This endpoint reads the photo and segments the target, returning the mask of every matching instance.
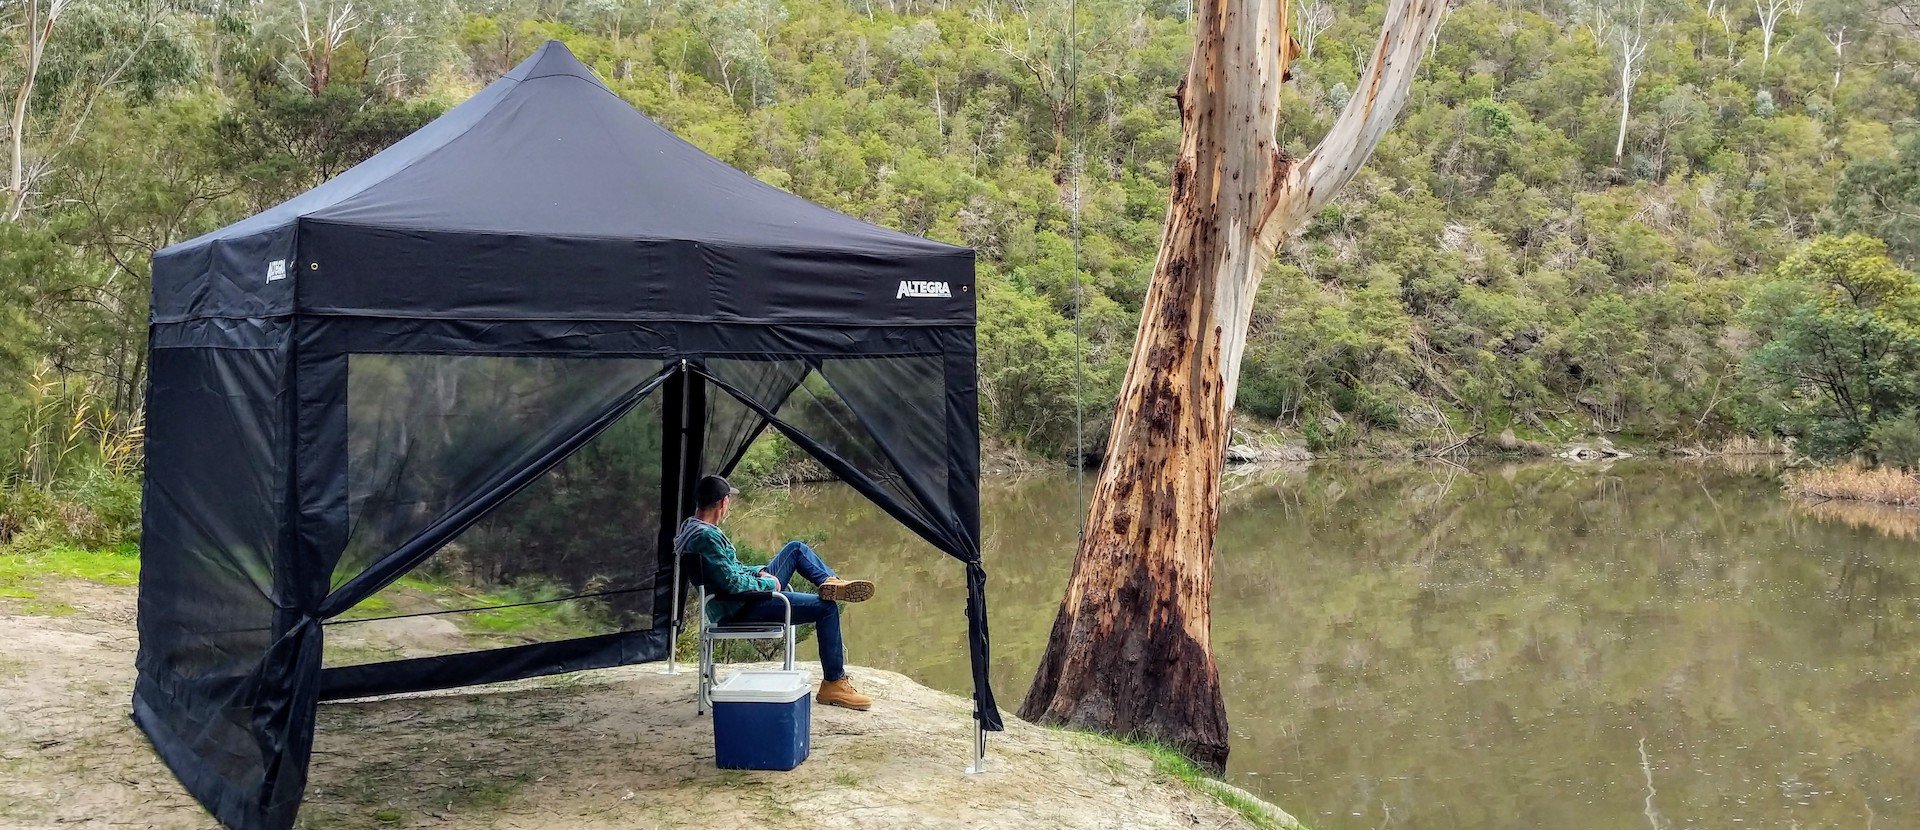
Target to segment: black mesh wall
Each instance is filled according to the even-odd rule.
[[[287,463],[284,333],[274,327],[236,326],[170,327],[156,331],[152,355],[138,625],[141,637],[133,716],[183,782],[222,821],[235,826],[292,817],[304,780],[305,741],[291,703],[298,659],[286,634],[288,622],[280,610],[285,593],[280,554],[286,541]]]
[[[962,352],[807,358],[803,364],[814,369],[790,387],[765,381],[771,371],[746,360],[704,360],[695,366],[716,387],[739,402],[885,511],[943,551],[966,563],[969,586],[965,609],[975,684],[976,717],[986,729],[999,730],[1002,725],[985,671],[989,647],[985,598],[985,573],[979,558],[978,474],[979,452],[971,337]]]
[[[611,625],[623,630],[651,628],[656,611],[655,592],[661,576],[655,541],[666,518],[662,515],[664,427],[661,394],[648,395],[616,423],[460,535],[441,552],[439,566],[463,572],[462,583],[493,588],[512,588],[530,599],[545,595],[594,597],[604,606]],[[431,574],[436,563],[431,559],[421,570]]]
[[[773,359],[690,357],[686,363],[652,357],[316,352],[292,366],[275,350],[188,350],[169,355],[156,347],[153,435],[166,446],[153,454],[149,501],[150,562],[183,557],[190,568],[151,571],[143,590],[143,667],[138,712],[183,781],[231,826],[281,827],[296,807],[311,739],[314,701],[485,682],[658,659],[671,647],[663,520],[684,506],[672,484],[736,459],[755,434],[773,427],[889,513],[969,567],[967,609],[976,667],[985,661],[984,586],[977,551],[977,440],[955,387],[956,356],[951,353]],[[321,626],[353,625],[337,618],[415,571],[516,591],[515,601],[592,603],[602,633],[577,630],[488,649],[321,666]],[[178,600],[209,589],[247,594],[196,620]],[[254,442],[237,452],[213,453],[205,446],[211,423]],[[297,543],[322,556],[287,560],[279,551],[295,549],[294,502],[316,532]],[[238,500],[210,504],[201,494],[215,483],[249,482]],[[985,681],[976,688],[977,716],[990,729],[1000,725]],[[289,445],[289,408],[303,416],[304,453]],[[306,388],[296,403],[274,388],[290,370]],[[170,523],[188,515],[228,517],[176,531]],[[186,664],[194,656],[193,677],[168,684],[162,673]],[[451,610],[483,615],[499,605],[489,600]],[[675,432],[682,416],[700,441]],[[333,557],[323,555],[328,538],[340,539]],[[679,441],[695,455],[682,468]],[[288,493],[289,477],[307,491]]]
[[[609,428],[481,518],[400,579],[328,622],[327,665],[333,668],[651,629],[663,604],[655,596],[662,583],[655,542],[661,529],[663,423],[660,393],[645,397]]]
[[[701,469],[706,472],[724,475],[732,471],[753,441],[763,432],[767,422],[756,410],[730,394],[706,395],[705,432]],[[750,360],[711,358],[702,362],[715,374],[725,377],[748,398],[774,410],[784,402],[809,371],[808,363],[802,359],[770,360]]]
[[[974,552],[948,484],[949,452],[964,450],[955,444],[946,414],[947,388],[942,354],[848,359],[812,359],[800,364],[812,370],[792,384],[766,382],[770,373],[760,361],[706,360],[699,367],[717,386],[830,467],[837,475],[865,492],[943,550],[964,559]],[[779,365],[789,373],[794,367],[788,363]]]
[[[348,533],[345,548],[332,570],[331,585],[336,589],[479,493],[496,486],[564,438],[573,435],[663,368],[658,360],[419,354],[355,354],[348,359],[346,447]]]
[[[564,642],[533,640],[520,645],[327,668],[320,695],[330,699],[481,683],[656,659],[670,646],[670,635],[657,621],[656,597],[625,597],[624,619],[613,616],[610,590],[615,581],[623,595],[660,591],[657,531],[561,565],[535,562],[530,551],[502,551],[503,536],[521,539],[561,521],[552,506],[578,496],[630,506],[662,491],[660,404],[642,406],[671,375],[667,362],[649,358],[410,354],[353,354],[344,361],[347,377],[316,372],[322,386],[347,388],[346,411],[322,423],[343,424],[344,474],[320,475],[336,489],[318,494],[323,517],[339,517],[322,529],[345,541],[316,616],[337,618],[438,556],[453,565],[477,549],[455,545],[460,538],[493,548],[482,565],[552,594],[543,600],[608,592],[608,617],[601,633],[577,632]],[[627,481],[651,471],[657,478],[642,491],[587,494],[581,486],[597,468],[618,467]],[[659,527],[659,510],[649,505],[607,525],[611,534],[626,526]],[[541,541],[578,552],[595,546],[589,539]],[[594,562],[619,567],[604,573],[586,573]]]

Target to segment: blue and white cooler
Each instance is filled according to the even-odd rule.
[[[725,769],[792,770],[810,755],[810,685],[803,671],[738,671],[711,689],[716,759],[717,766]]]

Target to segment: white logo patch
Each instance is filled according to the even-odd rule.
[[[268,263],[266,275],[266,281],[269,283],[287,278],[287,269],[285,260],[275,260]]]
[[[919,298],[951,298],[952,294],[949,283],[942,281],[901,281],[895,299],[910,297]]]

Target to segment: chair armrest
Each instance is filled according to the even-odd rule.
[[[738,601],[758,601],[776,597],[784,606],[784,618],[783,625],[789,627],[793,626],[791,600],[781,591],[748,591],[729,594],[723,594],[711,593],[707,594],[706,602],[710,602],[716,599],[724,599]]]

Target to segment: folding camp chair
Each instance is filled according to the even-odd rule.
[[[783,640],[784,670],[794,670],[795,630],[792,620],[791,602],[779,591],[763,591],[724,595],[726,599],[752,601],[777,597],[785,607],[784,623],[754,623],[720,624],[709,611],[707,602],[722,595],[709,596],[703,585],[698,588],[698,601],[700,610],[699,633],[698,702],[697,713],[703,715],[711,703],[710,692],[717,683],[714,664],[714,642],[721,640]]]

